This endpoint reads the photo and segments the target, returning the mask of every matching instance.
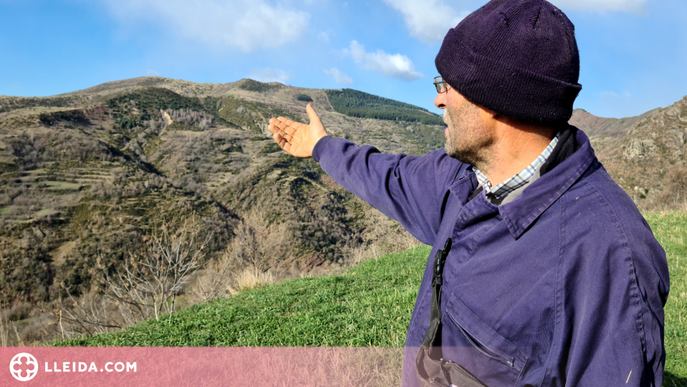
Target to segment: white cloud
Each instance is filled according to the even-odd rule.
[[[613,91],[604,91],[599,94],[599,95],[601,99],[607,102],[619,102],[626,101],[631,99],[631,94],[628,92],[624,92],[620,94],[617,93]]]
[[[469,12],[458,12],[450,6],[445,5],[442,0],[426,0],[422,1],[410,0],[383,0],[386,4],[400,12],[403,16],[411,35],[423,42],[429,44],[441,42],[449,29],[455,27]]]
[[[601,12],[612,11],[639,12],[643,11],[646,0],[548,0],[553,4],[564,9]]]
[[[349,48],[343,50],[344,54],[349,55],[353,58],[356,63],[362,65],[363,69],[375,71],[387,76],[404,80],[411,81],[424,76],[415,70],[414,64],[407,56],[399,54],[392,55],[380,50],[373,53],[365,52],[364,46],[353,39]]]
[[[280,5],[272,6],[265,0],[198,0],[194,1],[174,0],[99,0],[104,2],[114,17],[125,23],[140,21],[156,23],[161,25],[183,38],[204,43],[216,47],[233,47],[248,52],[261,48],[278,47],[301,36],[308,24],[310,16],[308,13],[284,8]]]
[[[148,69],[143,73],[147,76],[154,76],[159,77],[160,75],[161,74],[157,71],[150,69]]]
[[[347,75],[343,73],[336,68],[332,68],[328,70],[324,70],[324,73],[329,75],[333,78],[335,82],[345,85],[351,85],[353,84],[353,80]]]
[[[262,82],[273,82],[288,83],[292,78],[290,74],[282,70],[267,68],[262,68],[253,71],[249,76],[251,79]]]
[[[318,36],[318,39],[324,42],[328,42],[329,40],[329,35],[325,32],[320,32]]]
[[[422,1],[412,0],[383,0],[388,6],[401,13],[412,36],[427,44],[440,43],[450,28],[454,27],[470,13],[466,11],[459,12],[451,6],[445,4],[443,0],[426,0]],[[555,5],[564,9],[600,12],[615,11],[636,12],[643,12],[647,0],[549,0]]]

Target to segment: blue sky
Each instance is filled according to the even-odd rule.
[[[0,0],[0,95],[44,96],[70,92],[110,81],[150,75],[200,82],[224,83],[248,77],[262,81],[277,81],[294,86],[313,88],[351,88],[410,103],[438,112],[433,103],[435,92],[431,83],[436,73],[434,59],[446,31],[485,2],[473,0],[371,0],[367,1],[301,0]],[[584,87],[575,105],[597,115],[607,117],[623,117],[641,114],[653,108],[669,106],[687,94],[687,1],[681,0],[552,0],[575,23],[582,66],[580,82]]]

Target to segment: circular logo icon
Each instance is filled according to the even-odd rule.
[[[15,379],[23,382],[28,381],[34,378],[38,372],[38,363],[35,357],[30,354],[26,353],[19,353],[13,357],[10,363],[10,372]]]

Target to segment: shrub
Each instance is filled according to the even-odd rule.
[[[265,92],[269,91],[273,89],[277,89],[281,87],[281,85],[277,84],[264,83],[260,82],[250,79],[245,79],[239,87],[244,90],[258,92]]]
[[[314,100],[308,95],[306,94],[298,94],[297,99],[298,101],[311,102]]]
[[[77,109],[75,110],[61,111],[50,113],[41,113],[39,116],[39,120],[44,124],[50,126],[54,125],[57,121],[63,121],[71,123],[85,125],[90,122],[86,116],[83,110]]]

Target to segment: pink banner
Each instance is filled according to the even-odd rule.
[[[327,386],[400,385],[403,348],[154,348],[80,348],[0,347],[0,386],[103,386],[165,386]]]

